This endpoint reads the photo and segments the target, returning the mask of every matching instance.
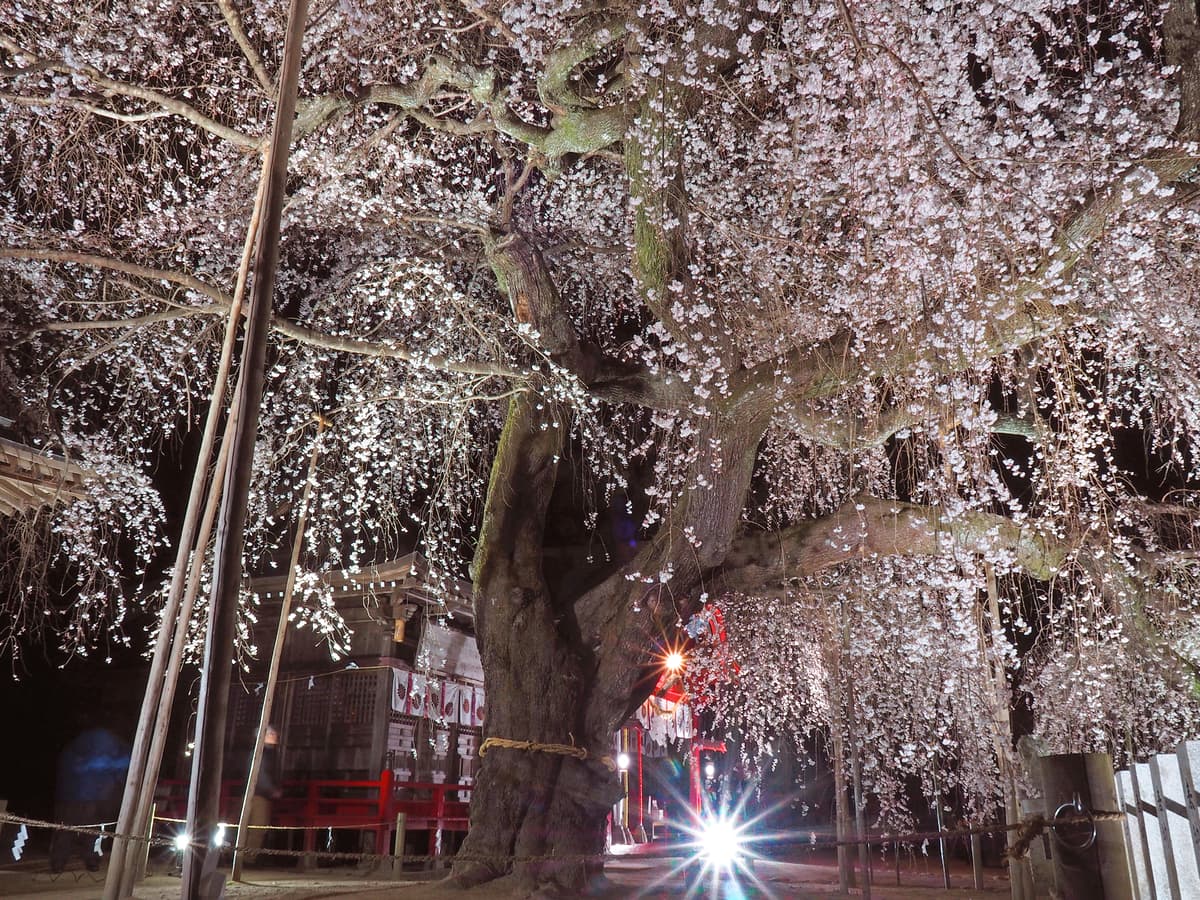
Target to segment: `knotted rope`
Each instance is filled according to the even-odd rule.
[[[541,752],[568,756],[581,760],[592,758],[596,759],[611,771],[616,772],[617,766],[614,760],[609,756],[592,757],[586,748],[570,745],[532,741],[521,741],[497,737],[489,737],[481,745],[478,752],[480,759],[484,756],[489,748],[494,747],[532,752]]]
[[[1116,821],[1124,818],[1125,813],[1113,811],[1090,811],[1085,814],[1054,819],[1036,813],[1014,825],[1007,826],[1006,830],[1013,830],[1017,832],[1004,855],[1009,859],[1020,860],[1028,856],[1031,844],[1047,829],[1052,829],[1056,826],[1073,824],[1094,823],[1102,821]]]

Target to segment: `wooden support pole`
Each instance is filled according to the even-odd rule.
[[[178,620],[182,618],[180,606],[189,565],[196,554],[203,555],[203,543],[198,544],[196,534],[202,513],[213,502],[211,495],[202,509],[201,502],[208,479],[208,467],[225,403],[226,390],[241,319],[249,251],[256,236],[262,185],[247,234],[237,286],[231,303],[225,334],[191,486],[170,584],[139,717],[118,822],[104,888],[104,900],[131,896],[134,877],[142,855],[138,847],[123,836],[133,833],[145,834],[146,811],[151,804],[161,762],[161,739],[156,754],[154,736],[169,725],[169,711],[164,722],[163,709],[170,710],[179,666],[170,664],[182,655],[182,644],[172,639]],[[222,476],[215,472],[212,477],[218,481]]]
[[[183,651],[203,569],[203,560],[213,529],[228,461],[228,441],[222,443],[215,466],[191,569],[176,625],[173,644],[146,766],[136,821],[139,834],[149,835],[153,817],[153,799],[160,769],[176,686],[183,659]],[[132,891],[132,883],[126,883],[130,876],[128,869],[122,876],[123,897]],[[145,862],[141,861],[132,881],[141,881],[145,876]],[[236,409],[228,423],[231,427],[236,422]]]
[[[223,440],[212,473],[202,521],[190,561],[188,578],[175,627],[174,636],[143,777],[135,821],[137,833],[148,834],[151,816],[150,811],[160,771],[188,631],[226,475],[230,441]],[[210,407],[223,408],[234,344],[237,333],[236,325],[240,318],[254,245],[258,231],[270,159],[265,153],[259,186],[245,238],[231,308],[230,318]],[[140,861],[136,873],[124,872],[122,878],[122,898],[131,895],[133,882],[145,877],[145,863]],[[243,390],[240,376],[225,431],[228,436],[235,431],[238,413],[238,398]],[[201,448],[200,459],[206,461],[212,450],[210,442]]]
[[[316,414],[317,433],[314,439],[301,498],[293,544],[267,678],[261,711],[238,824],[239,845],[243,845],[242,835],[248,834],[249,822],[255,789],[261,766],[265,736],[270,722],[292,598],[307,521],[308,510],[323,433],[328,424],[327,420]],[[234,853],[231,879],[240,882],[245,853],[237,848]]]
[[[1091,900],[1098,897],[1107,900],[1133,900],[1133,889],[1122,821],[1100,820],[1091,825],[1084,823],[1051,829],[1056,888],[1063,900]],[[1076,800],[1083,811],[1113,811],[1118,809],[1115,780],[1111,757],[1102,753],[1044,755],[1040,758],[1045,817],[1050,820],[1079,814],[1071,807]]]
[[[145,830],[145,835],[147,839],[143,846],[140,858],[139,872],[141,873],[140,877],[143,877],[147,867],[150,853],[151,844],[149,838],[152,838],[153,821],[155,817],[156,809],[156,805],[151,803],[149,820],[149,827]]]
[[[253,284],[241,366],[243,383],[236,426],[233,433],[214,556],[214,577],[202,672],[195,747],[189,793],[187,829],[195,845],[185,858],[180,896],[185,900],[215,900],[223,894],[223,878],[216,870],[221,848],[211,845],[219,819],[223,749],[237,605],[242,575],[243,538],[254,448],[263,388],[265,354],[279,252],[280,225],[297,94],[303,34],[307,17],[308,0],[291,0],[280,75],[280,92],[271,140],[269,174],[264,195],[262,225],[255,256]]]
[[[856,742],[852,752],[852,778],[854,795],[856,834],[859,845],[859,861],[861,872],[861,896],[866,900],[870,900],[871,895],[870,849],[866,841],[868,836],[865,820],[865,812],[862,791],[860,753]]]

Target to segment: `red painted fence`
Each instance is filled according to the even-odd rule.
[[[472,785],[396,782],[390,770],[384,770],[378,780],[299,780],[283,782],[283,795],[272,803],[272,825],[304,829],[304,851],[316,851],[316,829],[331,828],[371,831],[375,834],[375,853],[390,853],[397,814],[406,814],[406,831],[428,831],[428,855],[440,855],[444,832],[467,832],[470,803],[447,798],[449,793],[471,791]],[[186,818],[187,781],[162,780],[159,784],[156,802],[159,817]],[[224,781],[219,814],[224,822],[236,823],[240,814],[244,782]]]

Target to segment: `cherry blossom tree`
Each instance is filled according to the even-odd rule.
[[[1038,0],[975,4],[756,0],[596,5],[568,0],[318,3],[308,24],[246,565],[261,569],[287,532],[319,412],[330,419],[305,546],[308,569],[353,567],[416,539],[438,574],[460,574],[468,557],[489,703],[484,736],[580,748],[586,757],[494,747],[484,758],[455,881],[467,885],[509,874],[532,891],[574,893],[598,876],[605,817],[620,789],[605,761],[615,730],[653,687],[654,650],[708,600],[727,603],[745,718],[763,739],[853,707],[867,783],[883,797],[898,766],[924,776],[936,755],[1000,766],[1008,736],[995,740],[1016,676],[1057,747],[1148,746],[1194,728],[1194,440],[1200,425],[1195,184],[1200,106],[1196,4]],[[0,256],[7,369],[24,404],[85,445],[124,451],[131,487],[88,522],[139,517],[148,449],[194,426],[210,390],[273,107],[284,8],[269,0],[86,4],[26,1],[0,16]],[[88,626],[121,629],[124,607],[90,604]]]

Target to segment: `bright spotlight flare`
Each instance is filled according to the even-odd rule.
[[[719,872],[732,870],[747,858],[747,841],[743,827],[737,827],[730,818],[720,815],[705,821],[698,834],[696,843],[698,859],[704,864],[705,868]]]
[[[667,653],[663,661],[664,668],[669,672],[674,673],[678,673],[683,669],[685,660],[683,654],[676,649]]]

